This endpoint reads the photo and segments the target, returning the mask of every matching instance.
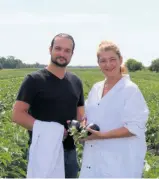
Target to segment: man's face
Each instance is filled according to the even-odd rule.
[[[62,67],[66,67],[70,62],[72,55],[73,44],[72,40],[65,37],[56,37],[56,38],[54,42],[53,47],[50,47],[50,51],[51,59],[52,63],[53,63],[57,66]]]

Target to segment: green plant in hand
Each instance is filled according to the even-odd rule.
[[[83,147],[84,143],[80,141],[82,140],[81,139],[87,138],[87,136],[91,135],[91,133],[85,129],[87,128],[87,127],[92,129],[95,130],[99,131],[100,129],[98,125],[92,123],[87,125],[88,126],[84,127],[81,124],[80,126],[80,122],[75,120],[72,120],[68,125],[69,128],[68,131],[71,136],[73,136],[74,142],[77,150],[78,158],[78,162],[80,167],[81,165],[82,155]]]
[[[73,136],[75,146],[76,146],[78,158],[78,163],[81,168],[82,157],[83,147],[83,142],[82,144],[81,139],[86,138],[88,134],[86,130],[81,125],[78,129],[76,126],[71,126],[71,128],[70,126],[68,130],[69,134],[69,135]]]

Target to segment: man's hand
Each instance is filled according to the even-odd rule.
[[[63,140],[65,140],[67,138],[68,134],[68,132],[66,128],[64,128],[64,133]],[[72,121],[69,120],[67,120],[67,124],[68,124]]]
[[[68,133],[68,132],[65,128],[64,130],[64,137],[67,137]]]
[[[64,132],[63,141],[67,138],[68,134],[68,132],[64,127]]]

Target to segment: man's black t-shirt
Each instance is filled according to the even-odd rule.
[[[17,100],[23,101],[30,104],[29,114],[33,116],[34,118],[38,120],[51,122],[52,121],[57,122],[65,126],[67,130],[67,125],[66,121],[69,120],[75,119],[77,115],[77,106],[84,106],[84,101],[83,88],[81,80],[75,75],[70,72],[66,72],[64,77],[62,80],[50,72],[46,69],[43,69],[36,72],[29,74],[24,80],[21,86],[17,96]],[[63,145],[64,143],[64,148],[69,150],[75,148],[74,143],[72,136],[68,135],[68,137],[64,140]],[[31,142],[32,132],[29,130],[30,141],[29,139],[29,145]]]

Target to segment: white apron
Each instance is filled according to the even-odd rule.
[[[136,85],[127,77],[123,77],[101,100],[104,83],[104,81],[96,83],[91,90],[88,96],[85,107],[88,123],[94,123],[100,126],[101,132],[105,132],[107,131],[125,126],[128,130],[137,136],[122,138],[114,139],[94,140],[85,142],[82,165],[80,173],[80,178],[127,178],[134,178],[139,177],[141,178],[144,165],[144,160],[146,152],[145,131],[145,127],[149,112],[145,101],[140,91]]]
[[[32,143],[30,147],[29,158],[28,166],[27,171],[27,178],[63,178],[65,177],[64,164],[64,155],[63,146],[62,142],[64,133],[64,126],[58,123],[54,122],[45,122],[37,120],[36,120],[33,127],[33,132]]]

